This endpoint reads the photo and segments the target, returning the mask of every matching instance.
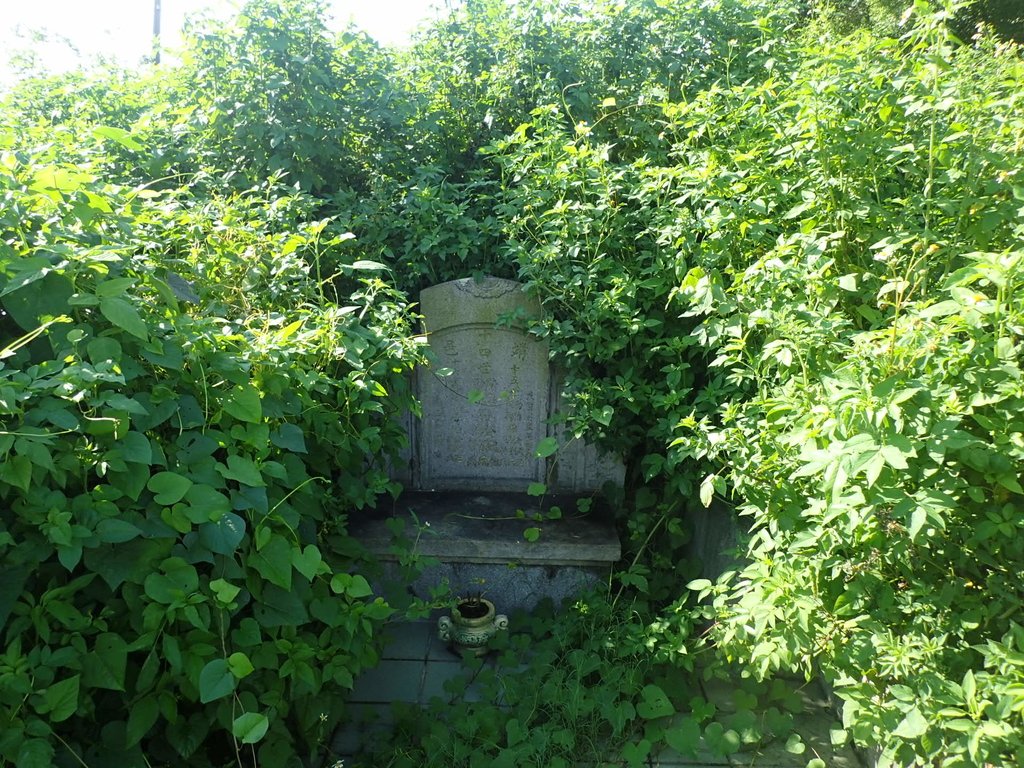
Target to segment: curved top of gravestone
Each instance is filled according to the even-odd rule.
[[[513,327],[524,328],[528,321],[540,315],[540,305],[536,300],[526,294],[522,284],[512,280],[492,277],[458,279],[423,289],[420,294],[420,310],[425,319],[427,332],[437,332],[449,328],[468,325],[495,325],[501,322],[511,320]]]

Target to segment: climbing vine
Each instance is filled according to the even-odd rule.
[[[402,52],[385,49],[354,29],[332,40],[317,0],[250,0],[231,24],[193,26],[183,63],[141,75],[103,69],[22,79],[3,99],[0,145],[0,765],[311,765],[322,759],[355,675],[376,662],[377,628],[398,610],[374,594],[346,521],[397,488],[385,470],[405,442],[396,415],[415,407],[407,374],[425,355],[415,322],[415,292],[426,284],[484,273],[520,279],[545,307],[535,328],[566,376],[567,430],[625,459],[619,523],[628,552],[603,601],[588,597],[568,637],[539,624],[533,630],[563,688],[604,677],[583,711],[493,711],[477,723],[497,760],[568,760],[581,744],[613,741],[626,762],[645,760],[659,738],[684,743],[669,715],[687,718],[685,729],[735,752],[788,729],[773,677],[824,675],[843,706],[835,740],[879,748],[889,765],[1003,765],[1021,761],[1024,693],[1021,571],[1021,388],[1024,72],[1020,48],[993,35],[965,44],[953,35],[967,17],[966,5],[916,3],[903,20],[856,31],[819,3],[729,0],[627,3],[481,0],[454,5]],[[738,666],[780,718],[749,731],[749,715],[727,723],[666,692],[694,653]],[[688,555],[697,508],[731,519],[745,537],[736,568],[717,579]],[[438,728],[401,722],[409,761],[462,748]],[[616,627],[615,650],[594,639]]]

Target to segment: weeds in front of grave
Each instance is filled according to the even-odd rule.
[[[687,637],[680,636],[680,624],[645,623],[632,607],[614,608],[605,595],[590,595],[557,611],[549,602],[513,622],[516,631],[494,638],[491,658],[465,656],[462,674],[445,682],[445,695],[426,704],[393,703],[394,727],[371,736],[363,754],[355,758],[353,766],[468,768],[472,766],[568,768],[585,764],[639,766],[669,750],[687,757],[722,757],[741,754],[755,765],[760,751],[769,746],[786,751],[794,760],[811,768],[823,766],[821,746],[804,737],[808,699],[801,684],[780,680],[760,682],[743,678],[731,679],[725,666],[699,634],[699,617],[695,613]]]

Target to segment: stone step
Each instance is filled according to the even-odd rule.
[[[620,542],[605,508],[596,503],[585,515],[577,511],[580,497],[567,495],[535,497],[526,494],[447,491],[414,491],[402,493],[393,504],[352,522],[350,532],[367,548],[382,559],[396,559],[391,550],[393,538],[386,521],[394,517],[407,520],[407,533],[422,525],[417,551],[423,555],[436,557],[446,562],[509,563],[527,565],[546,565],[608,566],[621,558]],[[524,532],[529,528],[538,528],[538,537],[533,542],[527,539]],[[551,518],[553,508],[561,512],[558,519]]]
[[[411,585],[404,585],[419,597],[428,598],[434,588],[446,581],[455,593],[462,596],[480,592],[497,604],[499,611],[530,610],[544,597],[559,602],[593,585],[606,581],[610,569],[621,557],[621,545],[606,508],[595,502],[584,515],[579,510],[580,497],[565,495],[535,497],[525,494],[466,491],[404,492],[395,502],[381,504],[372,514],[363,515],[350,522],[349,533],[384,564],[383,581],[393,586],[400,573],[394,535],[388,521],[394,518],[405,521],[404,538],[414,541],[417,555],[436,559],[439,564],[427,567]],[[536,528],[537,538],[531,542],[527,529]]]

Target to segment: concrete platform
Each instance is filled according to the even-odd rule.
[[[419,554],[438,558],[445,562],[466,562],[526,565],[609,566],[621,557],[620,543],[606,510],[596,503],[585,514],[577,511],[581,496],[563,495],[536,497],[518,493],[461,491],[406,491],[390,504],[382,502],[376,511],[351,522],[350,533],[382,560],[396,559],[392,548],[393,536],[386,523],[388,518],[405,519],[409,529],[424,526],[417,548]],[[537,529],[537,539],[528,541],[526,529]]]
[[[351,521],[350,534],[369,550],[381,564],[382,572],[376,584],[384,594],[394,595],[398,589],[428,600],[436,589],[446,584],[458,596],[480,593],[492,600],[500,612],[529,611],[547,597],[558,603],[607,580],[611,569],[621,556],[620,542],[606,509],[593,502],[585,514],[578,510],[581,497],[565,495],[539,497],[505,492],[446,491],[438,492],[404,492],[395,503],[382,502],[374,512]],[[419,576],[411,580],[398,561],[411,545],[417,556],[428,559]],[[402,521],[404,546],[396,543],[394,521]]]

